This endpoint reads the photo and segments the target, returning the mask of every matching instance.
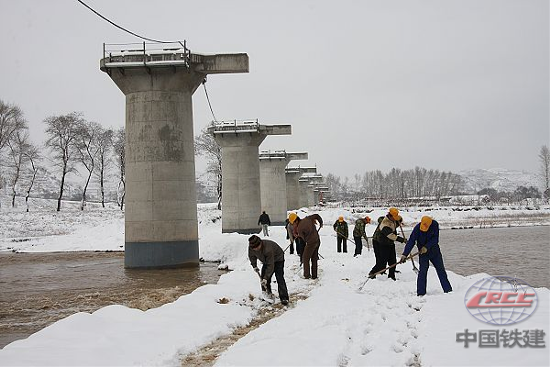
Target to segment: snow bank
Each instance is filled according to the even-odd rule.
[[[220,356],[216,365],[330,365],[347,366],[372,365],[550,365],[548,348],[481,348],[474,344],[467,348],[456,340],[457,333],[500,328],[480,322],[469,314],[464,305],[465,294],[469,287],[487,275],[481,274],[465,277],[449,272],[449,278],[454,290],[448,294],[443,293],[433,268],[429,271],[427,295],[420,298],[416,296],[416,277],[409,263],[399,266],[396,283],[383,275],[368,281],[362,292],[357,292],[374,262],[373,252],[365,250],[362,256],[354,258],[351,253],[336,253],[332,224],[341,214],[350,222],[366,213],[340,209],[327,209],[320,212],[326,224],[320,232],[322,242],[319,280],[308,280],[300,278],[301,270],[297,256],[286,253],[285,275],[290,293],[310,295],[304,300],[291,299],[291,305],[285,313],[244,336]],[[108,306],[91,314],[79,313],[59,321],[23,340],[13,342],[0,351],[0,365],[178,365],[183,357],[251,320],[259,307],[260,288],[256,274],[251,270],[247,257],[247,235],[221,234],[220,213],[213,205],[200,206],[199,215],[200,256],[206,260],[220,260],[233,271],[221,277],[217,285],[206,285],[172,303],[145,312],[121,306]],[[93,229],[83,223],[71,233],[38,238],[34,246],[27,247],[27,242],[17,242],[18,250],[83,249],[97,249],[101,242],[104,248],[116,249],[123,240],[121,218],[115,219],[98,220]],[[549,331],[550,292],[545,288],[538,288],[539,306],[531,318],[505,329]],[[285,247],[286,241],[284,227],[271,227],[272,239]],[[409,227],[425,213],[405,211],[401,213]],[[385,213],[385,209],[377,209],[367,214],[373,219]],[[436,219],[455,214],[438,210],[433,213]],[[102,241],[88,238],[102,232]],[[300,216],[308,215],[308,209],[299,211]],[[374,224],[366,228],[371,236]],[[228,299],[229,303],[219,302],[222,298]]]

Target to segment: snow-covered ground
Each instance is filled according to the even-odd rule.
[[[517,347],[484,348],[473,342],[468,348],[457,341],[457,333],[497,330],[550,331],[550,294],[548,288],[537,288],[538,307],[532,316],[518,324],[502,327],[486,324],[472,317],[464,305],[465,294],[474,283],[489,275],[480,274],[464,277],[448,271],[453,293],[444,294],[432,267],[429,272],[427,296],[416,297],[415,275],[409,263],[400,266],[397,283],[383,276],[367,282],[362,292],[357,291],[374,263],[374,253],[365,250],[360,257],[335,252],[332,224],[340,214],[350,222],[366,213],[336,208],[316,208],[308,213],[318,212],[327,224],[321,229],[320,272],[318,281],[302,279],[297,255],[286,254],[285,275],[292,301],[283,314],[247,334],[223,353],[217,361],[217,365],[319,365],[342,366],[377,365],[549,365],[548,337],[544,336],[545,348]],[[264,305],[257,297],[261,294],[257,276],[252,270],[247,258],[247,235],[221,233],[221,213],[212,205],[199,205],[200,256],[206,260],[218,261],[234,270],[222,276],[217,285],[205,285],[171,303],[158,308],[142,311],[121,306],[108,306],[91,314],[79,313],[63,319],[23,340],[13,342],[0,351],[0,365],[179,365],[186,355],[250,322]],[[119,250],[123,240],[123,216],[115,207],[105,210],[91,207],[80,216],[75,210],[52,214],[53,209],[36,208],[36,212],[4,211],[0,213],[0,249],[22,251]],[[427,213],[448,228],[476,217],[494,215],[494,211],[484,209],[475,211],[432,210],[428,212],[411,208],[401,212],[407,231]],[[283,227],[271,227],[271,238],[286,248],[285,233]],[[537,212],[543,219],[532,224],[549,224],[550,209],[546,207],[535,211],[525,210],[527,216]],[[24,229],[12,232],[6,228],[14,222],[28,220],[29,233]],[[47,235],[40,235],[31,223],[41,223]],[[381,208],[367,214],[374,219],[387,211]],[[369,225],[367,231],[370,236],[376,227]]]

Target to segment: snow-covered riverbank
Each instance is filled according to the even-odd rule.
[[[372,251],[354,259],[350,254],[335,253],[332,247],[334,240],[331,224],[342,214],[349,221],[364,214],[336,208],[318,209],[326,224],[320,232],[322,241],[319,279],[315,281],[302,279],[297,255],[286,254],[285,273],[289,290],[295,296],[285,313],[246,335],[224,352],[217,361],[217,365],[324,365],[341,366],[376,365],[546,365],[550,363],[547,348],[516,347],[483,348],[472,342],[468,348],[456,341],[458,333],[492,330],[549,331],[550,292],[547,288],[537,288],[538,306],[534,315],[521,323],[507,327],[488,325],[472,317],[464,305],[465,294],[474,283],[489,275],[479,274],[465,277],[449,272],[453,293],[444,294],[433,269],[429,271],[427,297],[416,297],[415,276],[409,264],[401,265],[397,283],[383,276],[368,282],[362,292],[357,291],[374,263]],[[212,341],[251,321],[260,307],[258,281],[247,260],[247,235],[221,234],[220,213],[213,205],[201,205],[199,211],[200,256],[206,260],[218,260],[233,271],[221,277],[217,285],[206,285],[172,303],[145,312],[121,306],[108,306],[91,314],[79,313],[57,322],[26,339],[12,343],[0,351],[0,365],[178,365],[185,356]],[[59,235],[53,230],[46,236],[25,237],[24,231],[20,235],[25,241],[13,242],[14,237],[1,240],[2,249],[22,251],[117,250],[123,242],[123,216],[113,207],[109,210],[91,209],[93,221],[86,220],[89,214],[57,215],[33,213],[2,212],[2,226],[26,216],[38,216],[28,222],[40,221],[45,228],[54,228],[54,223],[60,224]],[[439,221],[449,223],[462,218],[464,211],[433,210],[430,214]],[[402,210],[407,230],[411,228],[426,211]],[[283,246],[286,242],[283,227],[271,227],[272,238]],[[385,209],[378,209],[367,214],[373,218],[384,213]],[[548,219],[548,207],[538,213]],[[366,229],[370,235],[375,230],[372,224]],[[306,299],[297,300],[297,294]]]

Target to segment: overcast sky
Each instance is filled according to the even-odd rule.
[[[348,176],[376,169],[386,171],[393,167],[408,169],[418,166],[455,172],[473,168],[502,168],[535,172],[539,170],[538,152],[543,144],[549,145],[549,2],[545,0],[367,1],[227,1],[129,1],[84,0],[87,4],[122,26],[146,37],[167,40],[185,40],[194,53],[249,53],[250,73],[208,76],[207,89],[217,119],[259,119],[261,124],[291,124],[293,135],[267,137],[259,149],[280,149],[309,152],[310,160],[293,164],[317,165],[320,172]],[[32,138],[38,143],[44,140],[44,117],[82,110],[86,118],[113,127],[124,126],[125,98],[106,74],[99,70],[103,42],[140,42],[136,38],[110,25],[74,0],[0,0],[1,20],[0,99],[21,106],[30,125]],[[202,86],[193,96],[195,135],[213,119]]]

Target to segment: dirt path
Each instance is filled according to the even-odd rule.
[[[181,360],[181,366],[186,367],[196,367],[213,366],[218,357],[226,350],[240,339],[263,324],[272,319],[281,315],[289,309],[295,307],[296,303],[307,298],[306,294],[296,294],[290,294],[291,301],[287,307],[283,306],[279,303],[272,305],[260,308],[257,314],[250,323],[245,326],[235,329],[232,334],[221,337],[217,339],[193,353],[186,356]]]

